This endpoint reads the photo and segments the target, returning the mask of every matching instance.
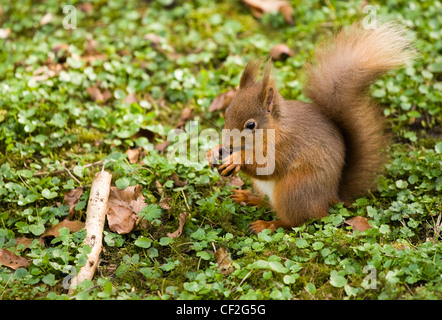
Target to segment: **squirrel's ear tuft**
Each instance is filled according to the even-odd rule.
[[[240,86],[239,84],[240,89],[244,88],[251,85],[255,83],[255,82],[261,61],[256,61],[250,60],[252,61],[249,61],[244,70],[241,77],[240,82]]]
[[[266,63],[264,69],[264,73],[262,83],[262,87],[260,97],[264,104],[267,109],[268,113],[273,111],[275,96],[275,91],[274,84],[271,78],[271,75],[272,63],[270,58]]]

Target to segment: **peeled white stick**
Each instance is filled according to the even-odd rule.
[[[69,295],[74,292],[76,285],[87,279],[91,280],[92,279],[96,269],[102,248],[102,242],[104,225],[107,211],[108,211],[108,200],[110,192],[110,187],[112,175],[103,170],[96,174],[92,183],[88,204],[85,227],[86,231],[86,236],[84,244],[91,246],[91,251],[88,255],[86,264],[82,267],[77,275],[72,278],[71,284],[69,290]]]

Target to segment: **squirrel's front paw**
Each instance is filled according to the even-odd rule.
[[[207,152],[206,157],[207,160],[210,166],[210,168],[218,167],[221,164],[220,161],[221,156],[222,152],[222,146],[221,144],[219,145],[214,147]]]
[[[227,157],[223,159],[222,158],[222,163],[218,168],[218,170],[222,176],[229,176],[237,174],[240,170],[241,169],[242,157],[241,152],[234,152],[234,153]]]

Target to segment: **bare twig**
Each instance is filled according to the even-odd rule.
[[[244,282],[250,275],[253,271],[253,270],[254,269],[250,270],[251,271],[247,273],[247,274],[235,288],[233,288],[232,293],[239,289],[240,288]]]
[[[54,175],[62,173],[67,172],[69,173],[67,168],[63,166],[65,168],[62,170],[47,171],[41,172],[37,172],[33,173],[33,176],[39,176],[50,175]],[[103,160],[99,160],[99,161],[92,163],[84,165],[83,168],[88,168],[94,166],[99,165],[103,163]]]
[[[77,182],[81,187],[82,185],[82,183],[73,175],[69,169],[64,166],[63,166],[66,172],[76,181],[77,181]]]
[[[110,187],[112,175],[102,169],[100,172],[97,173],[92,183],[88,204],[85,228],[86,230],[86,238],[84,244],[90,246],[91,251],[88,255],[86,264],[81,268],[79,272],[72,280],[69,292],[71,295],[74,291],[76,286],[84,280],[93,278],[99,259],[102,248],[102,242],[105,219],[108,208],[108,200],[110,192]]]

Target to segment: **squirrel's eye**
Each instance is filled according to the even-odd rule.
[[[246,128],[251,130],[255,129],[256,125],[257,124],[253,121],[249,121],[246,125]]]

